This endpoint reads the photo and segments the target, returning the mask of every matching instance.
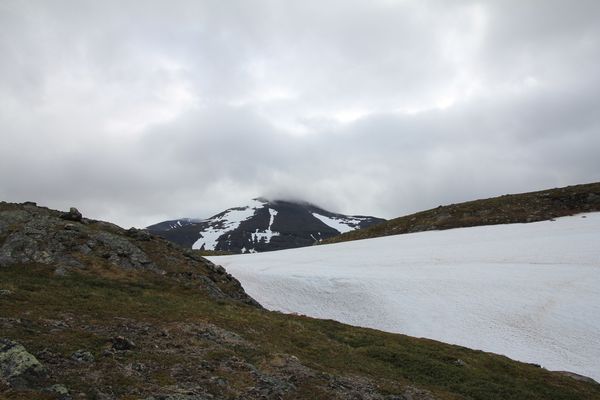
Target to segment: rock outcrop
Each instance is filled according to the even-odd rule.
[[[239,282],[224,270],[190,250],[184,254],[171,243],[142,230],[132,229],[126,230],[110,223],[84,218],[76,208],[71,208],[70,212],[63,213],[38,206],[34,203],[14,204],[1,202],[0,207],[0,268],[13,265],[43,264],[53,267],[56,275],[67,275],[69,271],[89,269],[91,265],[113,267],[125,270],[143,270],[193,284],[216,299],[232,299],[259,306],[256,302],[245,293]]]

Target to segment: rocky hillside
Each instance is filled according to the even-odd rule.
[[[383,219],[366,216],[350,216],[329,212],[311,204],[285,201],[268,201],[264,199],[254,199],[250,204],[228,209],[205,220],[196,220],[188,218],[163,222],[147,227],[150,232],[185,247],[197,249],[229,253],[250,253],[309,246],[343,233],[370,226],[384,221]]]
[[[393,219],[374,226],[326,239],[323,243],[332,243],[431,230],[440,230],[471,226],[534,222],[591,211],[600,211],[600,183],[592,183],[520,194],[511,194],[498,197],[442,206],[429,210]]]
[[[1,208],[0,227],[0,268],[16,265],[38,264],[52,266],[55,275],[65,275],[71,272],[91,269],[114,268],[124,271],[143,271],[198,287],[213,299],[234,299],[257,305],[243,290],[239,282],[220,268],[191,251],[174,251],[174,245],[151,235],[147,232],[133,228],[125,230],[111,223],[86,219],[75,208],[65,213],[38,207],[33,202],[20,205],[3,203]]]
[[[109,223],[84,219],[76,209],[63,213],[29,204],[0,204],[0,399],[79,399],[83,400],[144,399],[148,400],[299,399],[427,400],[436,399],[600,399],[600,386],[580,376],[547,371],[537,366],[515,362],[505,357],[432,341],[348,326],[336,322],[266,311],[245,293],[237,281],[224,270],[197,255],[196,251],[183,249],[144,231],[122,229]]]

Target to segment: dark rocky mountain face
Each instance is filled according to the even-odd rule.
[[[148,227],[149,231],[183,246],[196,249],[220,251],[234,253],[259,252],[309,246],[342,233],[370,226],[386,220],[368,216],[348,216],[327,211],[310,204],[285,201],[267,201],[263,199],[256,199],[246,206],[231,208],[205,220],[197,220],[185,219],[162,222]]]

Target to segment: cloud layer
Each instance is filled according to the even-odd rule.
[[[87,215],[137,227],[179,216],[205,217],[258,196],[307,200],[340,212],[392,217],[442,204],[501,194],[600,180],[600,75],[596,72],[600,61],[600,4],[596,1],[391,1],[168,1],[6,1],[0,5],[0,198],[9,201],[33,200],[55,208],[77,206]]]

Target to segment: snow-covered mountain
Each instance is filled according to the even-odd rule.
[[[336,235],[372,225],[385,220],[368,216],[349,216],[330,212],[307,203],[284,201],[269,201],[259,198],[243,206],[231,208],[204,220],[186,218],[178,220],[165,221],[148,227],[149,231],[186,247],[197,249],[223,251],[235,253],[250,253],[309,246]]]
[[[336,320],[350,324],[433,339],[506,355],[517,360],[540,364],[547,369],[572,371],[600,380],[600,212],[532,223],[486,226],[414,233],[269,253],[210,257],[214,263],[222,265],[240,281],[247,292],[264,306],[270,309]]]

